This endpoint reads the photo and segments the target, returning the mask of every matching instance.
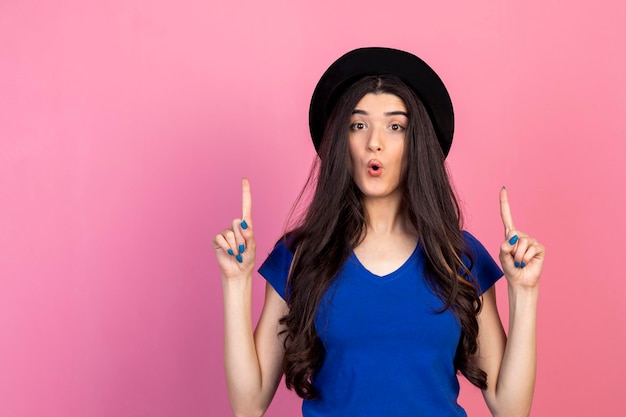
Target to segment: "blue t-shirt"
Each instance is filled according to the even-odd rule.
[[[382,277],[369,272],[352,253],[339,271],[321,301],[315,319],[316,329],[325,349],[324,362],[312,381],[321,396],[316,400],[304,400],[302,410],[304,417],[388,416],[466,416],[465,410],[457,403],[459,385],[453,362],[461,333],[460,325],[450,310],[441,311],[443,303],[427,284],[423,273],[425,255],[419,243],[409,259],[395,271]],[[502,276],[502,272],[480,242],[467,232],[463,232],[464,238],[474,257],[472,272],[478,281],[481,293],[487,290]],[[293,255],[281,241],[275,247],[258,271],[284,299],[287,276]]]

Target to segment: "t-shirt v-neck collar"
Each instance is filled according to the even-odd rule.
[[[355,264],[357,268],[363,271],[365,276],[374,280],[381,282],[392,280],[400,276],[403,272],[412,262],[415,257],[420,245],[418,243],[413,250],[407,259],[395,270],[387,274],[383,275],[378,275],[372,272],[364,266],[354,252],[351,253],[350,257]]]

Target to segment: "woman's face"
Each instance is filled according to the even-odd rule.
[[[368,93],[358,103],[353,110],[350,120],[349,143],[351,170],[354,181],[366,198],[380,198],[392,196],[399,197],[405,142],[405,135],[408,122],[408,117],[405,104],[400,98],[392,94],[384,93],[380,94]]]

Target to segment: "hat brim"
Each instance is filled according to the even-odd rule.
[[[355,82],[364,77],[372,75],[395,75],[411,88],[424,105],[429,115],[444,155],[448,154],[452,141],[454,129],[454,115],[451,99],[445,86],[434,70],[421,59],[410,53],[396,49],[376,47],[354,49],[338,59],[328,68],[319,81],[312,96],[309,112],[309,125],[312,138],[316,151],[318,151],[323,137],[325,128],[331,114],[337,102],[344,92]]]

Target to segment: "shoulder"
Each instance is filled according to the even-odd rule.
[[[479,291],[481,294],[487,291],[503,274],[498,265],[484,246],[476,237],[464,229],[462,233],[466,245],[467,253],[466,258],[464,255],[464,263],[469,267],[472,274],[479,284]]]
[[[290,248],[290,244],[287,238],[284,237],[277,241],[273,248],[261,266],[259,270],[263,275],[262,270],[267,268],[276,269],[289,269],[294,256],[292,251]]]
[[[290,248],[291,244],[289,236],[283,236],[276,244],[258,270],[259,272],[285,300],[287,293],[287,282],[289,271],[294,255]]]
[[[486,250],[480,241],[472,234],[468,231],[466,230],[462,230],[462,235],[466,245],[469,250],[474,251]]]
[[[476,262],[484,258],[493,259],[489,253],[489,252],[481,242],[472,234],[466,230],[462,230],[462,235],[465,243],[466,249],[466,254],[471,257],[472,262]]]

